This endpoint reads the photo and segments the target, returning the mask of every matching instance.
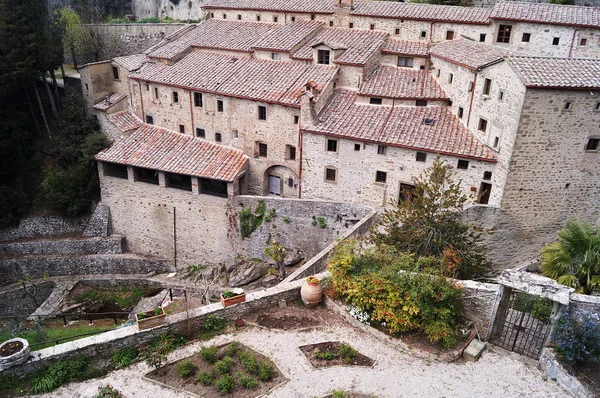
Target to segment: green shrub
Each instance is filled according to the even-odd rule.
[[[223,375],[217,379],[215,383],[215,385],[218,391],[222,393],[230,393],[234,390],[235,386],[235,382],[233,376],[229,375]]]
[[[356,356],[358,352],[355,349],[348,345],[344,344],[343,343],[340,347],[339,352],[340,357],[346,362],[350,362],[350,360]]]
[[[214,345],[207,347],[201,347],[199,353],[205,362],[210,363],[215,363],[217,359],[217,355],[218,347]]]
[[[199,373],[198,372],[197,379],[196,377],[197,382],[205,386],[208,386],[213,384],[215,378],[214,373],[213,371],[204,371]]]
[[[270,364],[265,362],[261,362],[258,368],[258,376],[261,381],[266,382],[270,381],[274,378],[275,374],[275,370],[273,365]]]
[[[259,383],[253,377],[248,375],[244,375],[240,372],[239,371],[237,375],[238,377],[238,381],[239,385],[246,389],[252,389],[257,387]]]
[[[111,385],[107,384],[106,386],[100,386],[98,389],[98,393],[93,397],[96,398],[123,398],[123,396],[121,392],[117,390],[113,387]]]
[[[234,341],[230,343],[225,350],[225,355],[232,357],[235,357],[237,353],[241,348],[241,343],[237,341]]]
[[[229,357],[230,356],[226,356],[221,360],[216,362],[215,364],[215,368],[218,373],[222,375],[231,373],[230,372],[233,364],[233,358]]]
[[[203,330],[208,331],[220,331],[226,328],[227,324],[227,320],[223,318],[213,315],[207,315],[202,325]]]
[[[238,351],[238,357],[240,361],[248,373],[254,374],[258,372],[258,364],[256,356],[254,354],[242,351]]]
[[[176,365],[177,372],[180,377],[185,378],[189,377],[195,374],[198,368],[197,367],[191,360],[183,360]]]
[[[265,201],[259,198],[258,204],[255,210],[253,212],[252,207],[248,207],[238,212],[240,220],[240,231],[243,238],[248,237],[261,225],[263,221],[265,216],[266,208]]]
[[[87,177],[85,173],[78,169],[68,170],[64,170],[57,168],[48,168],[45,173],[45,177],[42,183],[45,198],[49,207],[66,217],[74,217],[82,214],[90,206],[90,199],[87,187]]]
[[[315,358],[323,360],[333,360],[336,358],[336,354],[334,353],[330,350],[329,349],[325,352],[323,352],[318,349],[317,349],[314,354]]]
[[[345,392],[341,390],[333,390],[332,393],[332,398],[345,398],[346,396]]]
[[[112,361],[113,365],[116,369],[120,369],[129,366],[133,361],[139,354],[138,348],[134,347],[126,347],[119,350],[114,353],[112,357]]]
[[[84,370],[87,364],[86,358],[81,357],[77,357],[70,360],[57,362],[53,364],[32,380],[32,387],[31,392],[34,394],[39,394],[51,392],[67,382],[77,378]]]
[[[325,228],[327,227],[327,223],[325,218],[321,217],[317,217],[317,220],[319,224],[320,228]]]
[[[185,344],[188,340],[183,334],[177,333],[163,333],[156,339],[151,342],[150,346],[150,350],[159,350],[166,354]]]
[[[288,216],[283,216],[282,219],[284,223],[289,224],[290,222],[290,217]]]
[[[0,391],[5,391],[10,390],[16,388],[19,384],[19,380],[17,377],[0,375]]]
[[[563,311],[553,330],[552,341],[556,344],[557,352],[563,359],[570,363],[575,363],[596,362],[600,361],[600,322],[597,317],[589,313],[570,310]]]

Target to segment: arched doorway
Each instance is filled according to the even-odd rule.
[[[295,172],[286,166],[280,166],[279,165],[270,167],[266,170],[264,175],[263,192],[264,196],[277,196],[287,198],[298,198],[298,178]]]

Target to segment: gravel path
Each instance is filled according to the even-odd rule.
[[[556,382],[543,380],[540,370],[496,352],[486,351],[478,362],[449,364],[424,361],[397,351],[363,333],[345,325],[333,325],[306,332],[288,332],[249,327],[236,334],[221,335],[208,342],[191,344],[176,351],[169,356],[170,362],[192,355],[202,345],[219,344],[237,340],[271,358],[290,381],[270,394],[269,397],[286,398],[323,396],[335,389],[351,390],[380,397],[534,397],[563,397],[568,396]],[[90,398],[94,396],[99,386],[109,383],[122,392],[126,397],[153,398],[172,397],[177,398],[189,397],[187,393],[169,390],[142,380],[140,376],[150,370],[145,363],[138,363],[126,369],[112,372],[105,378],[70,384],[42,397],[77,398]],[[337,340],[346,342],[376,361],[374,368],[340,367],[314,369],[296,347],[307,344]]]

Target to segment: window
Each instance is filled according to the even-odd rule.
[[[585,38],[581,38],[580,42],[580,46],[586,46],[587,44],[587,39]]]
[[[215,141],[218,142],[222,142],[222,134],[220,133],[215,133]]]
[[[259,21],[261,20],[261,16],[260,15],[256,15],[256,20]]]
[[[400,34],[400,30],[401,29],[397,28],[395,29],[395,33],[393,34],[398,35]]]
[[[333,168],[326,168],[325,171],[325,180],[331,182],[336,182],[337,172],[337,170]]]
[[[214,18],[214,13],[211,12],[210,15],[211,18]]]
[[[424,39],[425,38],[427,37],[427,31],[421,31],[420,34],[420,38]]]
[[[278,16],[273,16],[273,22],[277,23],[278,21]]]
[[[119,71],[118,67],[114,66],[112,66],[113,79],[115,80],[119,80]]]
[[[474,83],[473,81],[469,81],[468,88],[468,92],[472,92],[474,87]]]
[[[464,109],[462,107],[458,107],[458,117],[462,119],[464,113]]]
[[[489,202],[492,185],[491,184],[482,182],[479,191],[479,196],[478,203],[481,204],[488,204]]]
[[[530,42],[530,40],[531,34],[529,33],[523,33],[522,36],[522,42]]]
[[[295,124],[298,124],[299,122],[299,116],[295,115],[293,119],[293,123]]]
[[[295,22],[296,21],[296,17],[294,16],[293,16],[289,19],[291,19],[291,22]]]
[[[400,185],[399,196],[399,202],[406,201],[411,201],[412,199],[415,186],[409,184],[405,184],[401,183]]]
[[[371,97],[369,103],[375,105],[381,105],[382,103],[382,98],[375,98]]]
[[[407,57],[399,56],[398,59],[397,66],[402,67],[412,67],[413,65],[414,58],[412,57]]]
[[[479,35],[479,42],[485,42],[486,38],[486,34],[484,33],[483,33]]]
[[[478,130],[481,132],[486,132],[487,128],[487,124],[488,124],[487,120],[486,120],[480,117],[478,125]]]
[[[595,105],[594,109],[595,111],[599,111],[600,109],[600,102],[597,102]]]
[[[424,118],[423,120],[423,124],[431,126],[432,125],[434,125],[435,121],[435,119],[431,118]]]
[[[496,136],[494,139],[493,147],[496,148],[498,147],[499,143],[499,137]]]
[[[441,74],[441,69],[437,69],[437,73],[436,77],[438,77],[439,78]]]
[[[258,143],[258,156],[261,157],[267,157],[268,149],[268,148],[267,144],[263,143]]]
[[[241,20],[242,19],[242,15],[238,14],[237,17],[238,20]]]
[[[237,129],[233,129],[231,133],[232,138],[237,138],[239,137],[239,133]]]
[[[211,179],[199,178],[199,190],[201,194],[214,195],[212,196],[226,197],[228,196],[227,191],[227,183],[224,181],[215,180]]]
[[[201,128],[196,128],[196,137],[201,138],[205,138],[206,136],[205,130]]]
[[[150,90],[150,86],[147,82],[145,85],[146,91],[149,91]]]
[[[564,107],[563,105],[563,110],[572,110],[573,108],[573,103],[571,102],[565,102]]]
[[[586,147],[586,151],[598,151],[598,150],[600,146],[600,138],[589,138]]]
[[[290,177],[289,179],[288,177],[288,187],[293,188],[294,186],[294,179]]]
[[[505,90],[499,90],[498,95],[498,99],[499,101],[503,101],[505,92],[503,91]]]
[[[560,38],[558,37],[554,37],[552,43],[552,45],[559,45]]]
[[[354,26],[354,24],[353,23],[349,23],[349,27],[351,30]]]
[[[267,111],[265,106],[258,106],[258,119],[261,120],[266,120],[267,116]]]
[[[446,40],[453,40],[454,38],[454,31],[450,30],[449,30],[447,31],[446,32]]]
[[[332,27],[334,26],[334,21],[329,21],[329,26]]]
[[[172,92],[172,102],[174,103],[178,103],[179,101],[179,96],[177,92]]]
[[[286,147],[286,159],[291,160],[296,160],[296,147],[288,145]]]
[[[223,19],[227,19],[227,15],[226,14],[222,14]]]
[[[88,83],[85,83],[86,91],[89,91],[89,87]]]
[[[485,171],[483,175],[483,180],[491,180],[492,176],[492,172],[488,171]]]
[[[361,147],[361,145],[359,144],[354,144],[354,151],[360,151]]]
[[[417,152],[416,155],[416,161],[421,162],[426,162],[427,154],[423,152]]]
[[[272,60],[280,60],[280,54],[278,53],[271,53],[271,56]]]
[[[179,131],[181,134],[185,134],[185,126],[180,124],[179,127]]]
[[[492,83],[491,79],[486,78],[484,81],[483,91],[483,95],[489,95],[491,90],[491,83]]]
[[[499,25],[497,40],[498,43],[509,43],[512,29],[512,25]]]
[[[385,183],[387,179],[387,172],[380,171],[376,171],[376,175],[375,182],[380,183]]]
[[[115,177],[117,178],[128,179],[128,175],[127,166],[119,164],[103,162],[103,172],[104,176]]]
[[[338,142],[337,140],[329,139],[327,139],[327,151],[330,152],[337,152],[337,148]]]
[[[370,24],[370,30],[374,30],[375,28],[375,24]]]
[[[427,100],[416,100],[416,106],[427,106]]]
[[[219,112],[223,112],[224,108],[223,100],[217,100],[217,111]]]
[[[165,173],[165,181],[167,186],[173,188],[189,191],[192,191],[191,177],[190,176],[172,173]]]
[[[157,87],[155,87],[154,90],[154,98],[157,99],[159,98],[159,91]]]
[[[149,124],[154,124],[153,120],[153,116],[147,115],[146,114],[145,120],[146,118],[146,123]]]
[[[449,73],[448,79],[448,83],[452,83],[453,81],[453,74],[451,73]]]
[[[144,168],[139,168],[135,167],[134,170],[135,180],[138,181],[152,184],[159,185],[158,171]]]
[[[310,16],[311,20],[315,20],[315,18],[316,18],[314,14],[311,14],[311,18]]]
[[[330,64],[330,51],[328,50],[318,50],[317,57],[317,63],[320,64],[326,64],[326,65]]]
[[[465,170],[468,169],[469,163],[469,161],[461,159],[459,159],[457,165],[457,169],[461,169]]]
[[[386,155],[387,153],[387,146],[383,145],[378,145],[377,153],[381,155]]]
[[[197,107],[202,107],[203,105],[203,101],[202,94],[200,93],[194,93],[194,106]]]

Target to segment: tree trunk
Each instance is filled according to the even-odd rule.
[[[286,276],[286,272],[285,263],[284,261],[277,263],[279,272],[279,279],[280,281],[284,280]]]
[[[52,113],[56,121],[57,120],[59,119],[59,115],[58,112],[52,91],[50,89],[49,85],[45,76],[42,76],[42,78],[49,100],[51,107]]]
[[[48,136],[50,140],[52,140],[52,136],[47,120],[43,107],[43,105],[40,97],[38,88],[36,83],[34,87],[37,100],[40,111],[45,127]]]
[[[51,70],[50,73],[53,81],[54,89],[54,96],[57,109],[60,114],[61,109],[60,108],[60,100],[59,89],[57,81],[54,70]],[[64,75],[63,77],[63,86],[64,84]]]
[[[73,67],[76,71],[78,68],[76,57],[75,50],[73,45],[70,46],[70,51],[72,56],[73,62]],[[63,79],[64,77],[64,71],[63,73]]]
[[[29,109],[33,120],[34,122],[37,133],[41,136],[42,135],[37,118],[33,109],[33,106],[30,99],[29,91],[25,90],[27,100]]]
[[[66,74],[65,73],[64,65],[61,62],[60,69],[61,67],[61,71],[63,78],[63,82],[64,82]]]

